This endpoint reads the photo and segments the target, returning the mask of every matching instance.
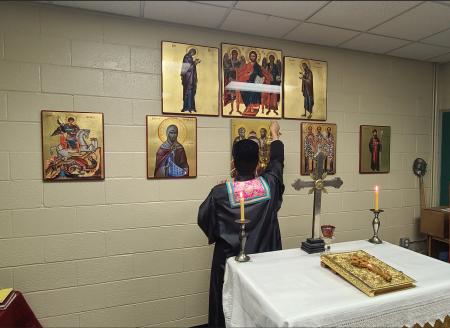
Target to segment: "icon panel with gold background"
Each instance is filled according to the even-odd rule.
[[[197,141],[196,118],[192,117],[158,116],[147,116],[147,179],[154,179],[192,178],[197,176]]]
[[[309,175],[314,172],[316,165],[314,158],[318,151],[320,151],[325,155],[324,170],[327,174],[331,175],[336,173],[336,157],[337,135],[337,128],[336,124],[330,123],[303,122],[301,123],[300,156],[300,169],[301,175]]]
[[[281,118],[283,113],[282,102],[282,81],[283,77],[282,52],[278,50],[253,47],[223,43],[221,55],[222,73],[222,116],[237,117],[264,118]]]
[[[327,116],[327,62],[317,60],[284,56],[285,73],[284,78],[284,118],[294,119],[326,121]]]
[[[41,115],[42,139],[43,179],[47,181],[100,180],[105,178],[104,167],[104,154],[103,113],[77,112],[53,111],[48,111],[42,110]]]
[[[219,48],[163,41],[162,46],[162,114],[192,115],[219,116]]]
[[[389,173],[390,169],[390,152],[391,130],[390,126],[360,125],[360,173]]]
[[[235,143],[244,139],[250,139],[259,145],[259,161],[257,171],[258,175],[263,172],[269,163],[270,159],[270,144],[272,140],[270,136],[270,120],[232,119],[231,122],[231,151]],[[231,176],[235,178],[236,172],[232,164],[231,165]]]

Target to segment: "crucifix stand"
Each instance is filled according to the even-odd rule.
[[[314,157],[315,167],[313,173],[310,175],[313,180],[308,182],[297,179],[292,185],[296,191],[307,187],[311,188],[308,194],[314,193],[313,221],[312,222],[312,238],[307,238],[306,242],[302,242],[301,249],[309,253],[324,252],[324,241],[320,236],[321,226],[320,222],[321,204],[321,197],[322,191],[327,193],[325,187],[330,187],[339,188],[342,186],[343,182],[341,178],[337,177],[331,180],[325,180],[327,173],[324,168],[325,156],[320,150]]]

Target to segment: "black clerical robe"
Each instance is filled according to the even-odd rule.
[[[211,272],[209,302],[209,320],[208,325],[214,327],[223,327],[225,323],[222,304],[222,294],[226,259],[239,253],[239,234],[240,225],[233,221],[240,218],[240,208],[234,204],[230,195],[230,188],[224,183],[215,186],[200,207],[198,215],[198,224],[207,236],[210,244],[215,243]],[[251,221],[246,227],[248,237],[245,248],[247,254],[279,250],[282,248],[280,232],[277,213],[281,206],[284,189],[283,178],[284,156],[284,146],[281,141],[277,140],[271,143],[271,158],[268,166],[258,179],[264,182],[269,197],[259,197],[259,200],[245,206],[245,217]],[[237,176],[235,180],[251,182],[254,176]]]

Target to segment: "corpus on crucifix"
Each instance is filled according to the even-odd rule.
[[[330,187],[339,188],[342,186],[343,182],[341,178],[337,177],[331,180],[325,180],[327,173],[325,169],[324,170],[325,155],[319,150],[314,157],[315,166],[313,173],[310,175],[313,181],[302,181],[301,179],[297,179],[292,185],[296,191],[307,187],[311,188],[308,194],[314,193],[313,221],[312,222],[312,234],[311,238],[307,238],[306,242],[302,242],[301,248],[308,253],[324,252],[324,242],[320,236],[321,226],[320,222],[321,204],[321,199],[322,191],[327,193],[325,187]]]

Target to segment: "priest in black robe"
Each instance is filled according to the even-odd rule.
[[[283,193],[285,188],[283,182],[284,152],[284,145],[279,139],[279,125],[275,120],[270,127],[271,135],[273,140],[270,146],[270,161],[265,171],[260,176],[254,177],[257,166],[259,149],[258,144],[250,140],[242,140],[234,144],[233,149],[234,164],[238,174],[234,180],[216,185],[199,208],[198,219],[198,224],[208,238],[210,244],[215,243],[210,280],[209,305],[209,315],[208,326],[213,327],[225,327],[225,322],[222,303],[222,294],[226,259],[239,254],[239,233],[240,225],[233,221],[240,218],[239,198],[243,195],[245,199],[245,218],[251,221],[245,226],[248,236],[244,251],[248,254],[279,250],[282,249],[281,238],[277,213],[281,206]]]

